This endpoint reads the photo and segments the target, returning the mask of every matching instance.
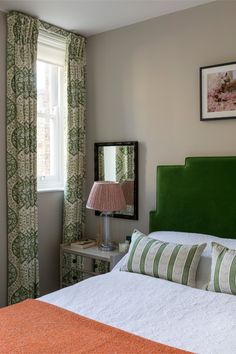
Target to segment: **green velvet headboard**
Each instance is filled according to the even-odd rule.
[[[150,232],[155,231],[178,231],[208,234],[228,238],[236,238],[236,157],[188,157],[185,162],[185,166],[161,166],[157,167],[157,174],[156,211],[150,211]]]

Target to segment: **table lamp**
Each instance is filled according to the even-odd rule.
[[[123,192],[121,187],[119,183],[106,181],[97,181],[99,182],[94,182],[93,186],[90,192],[86,207],[92,209],[100,211],[104,216],[104,224],[103,237],[102,242],[99,248],[104,251],[110,251],[115,249],[115,245],[111,242],[110,229],[110,221],[109,216],[115,211],[119,211],[126,208],[126,204]]]

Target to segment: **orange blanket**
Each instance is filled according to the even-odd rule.
[[[186,352],[163,345],[97,322],[49,304],[40,301],[32,300],[27,300],[19,304],[4,308],[0,312],[0,353],[23,354],[35,353],[40,354],[70,354],[74,353],[79,354],[131,354],[174,353],[178,354]]]

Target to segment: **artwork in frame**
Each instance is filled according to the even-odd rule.
[[[219,64],[200,68],[200,118],[202,121],[207,120],[230,119],[236,119],[236,62],[230,62],[232,63]]]

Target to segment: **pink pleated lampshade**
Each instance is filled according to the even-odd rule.
[[[119,183],[104,181],[97,181],[99,182],[94,182],[93,186],[90,192],[86,207],[90,209],[97,210],[103,212],[108,212],[119,211],[126,208],[126,203],[122,189]]]

